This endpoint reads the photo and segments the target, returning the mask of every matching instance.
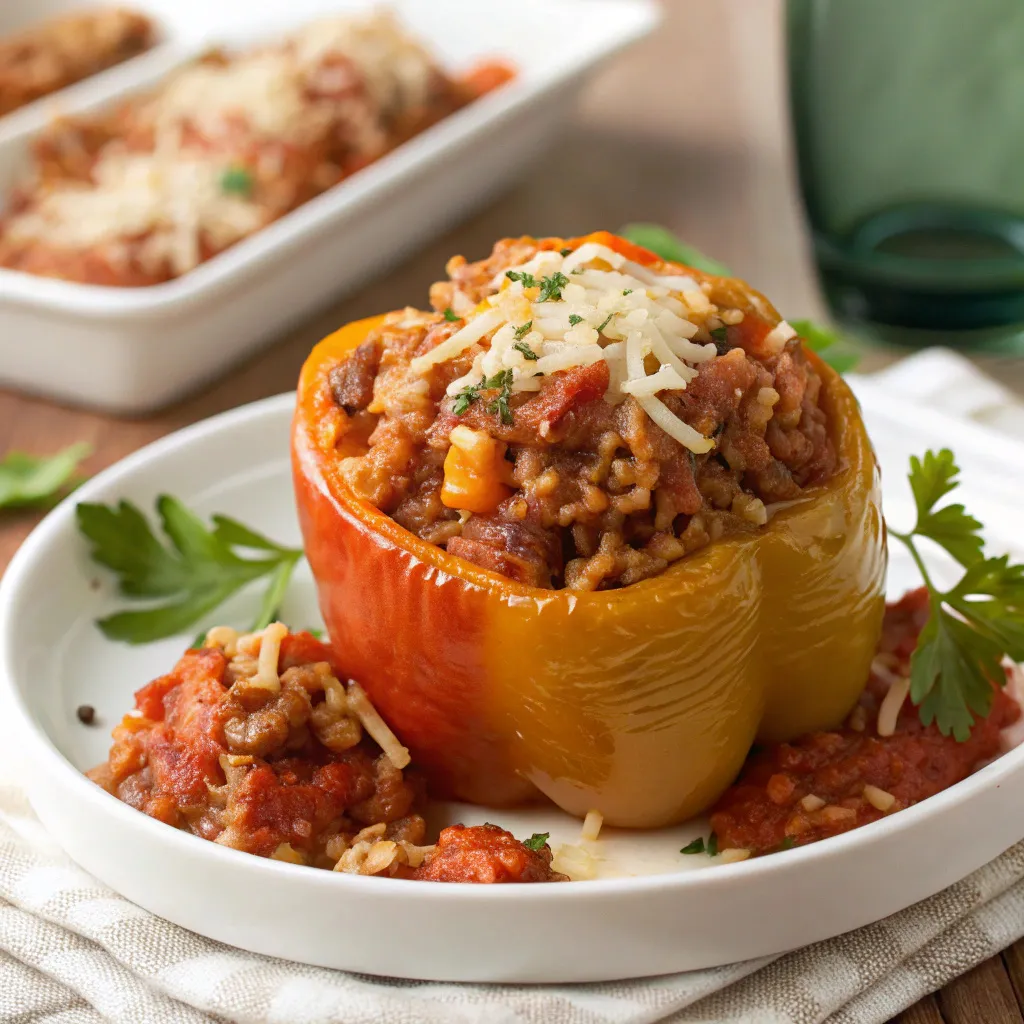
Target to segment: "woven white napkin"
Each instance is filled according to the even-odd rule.
[[[978,872],[934,897],[874,925],[778,958],[656,979],[591,985],[557,986],[460,985],[389,980],[302,966],[247,953],[206,939],[145,912],[77,868],[39,824],[19,788],[15,737],[0,737],[0,1005],[1,1021],[44,1021],[53,1024],[162,1024],[222,1021],[269,1024],[607,1024],[883,1024],[893,1015],[1024,935],[1024,843],[1018,844]],[[955,353],[930,351],[910,358],[875,378],[922,402],[955,394],[959,412],[1024,437],[1024,406]]]

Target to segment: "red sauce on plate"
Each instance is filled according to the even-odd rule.
[[[451,825],[441,832],[434,851],[423,865],[409,876],[421,880],[442,882],[499,883],[548,882],[567,880],[566,876],[551,869],[552,852],[546,844],[538,850],[531,849],[508,832],[496,825],[487,824],[480,826]]]
[[[1001,751],[1000,731],[1020,718],[1020,706],[1003,690],[996,690],[989,716],[976,722],[969,739],[961,743],[920,722],[917,708],[905,699],[892,736],[879,736],[876,730],[880,705],[893,679],[909,675],[909,659],[928,614],[927,595],[924,589],[912,592],[888,607],[874,670],[856,709],[840,730],[810,734],[791,743],[776,744],[753,753],[736,783],[720,799],[710,816],[719,849],[739,848],[762,854],[812,842],[856,828],[936,794],[962,780]]]

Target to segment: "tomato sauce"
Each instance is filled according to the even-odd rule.
[[[923,726],[916,707],[905,698],[892,735],[882,736],[877,733],[879,710],[892,682],[908,678],[910,658],[928,614],[927,592],[915,590],[887,608],[882,639],[864,695],[841,729],[810,734],[791,743],[776,744],[753,753],[736,783],[720,799],[710,816],[719,849],[746,849],[758,855],[812,842],[856,828],[932,796],[963,779],[1001,751],[1001,730],[1017,720],[1021,713],[1018,703],[1003,690],[996,690],[988,717],[978,720],[965,743],[941,734],[935,724]]]
[[[547,843],[535,850],[516,839],[511,833],[493,824],[478,826],[453,825],[442,830],[434,851],[423,866],[411,873],[409,877],[425,881],[448,882],[465,882],[481,884],[542,882],[565,881],[567,876],[551,870],[552,853]]]

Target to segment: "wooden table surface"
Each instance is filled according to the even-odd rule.
[[[311,343],[346,320],[407,304],[423,304],[429,283],[440,276],[448,255],[482,256],[496,237],[520,233],[569,235],[634,220],[658,221],[719,258],[770,296],[790,316],[821,315],[791,170],[785,126],[779,0],[666,0],[666,22],[656,36],[605,68],[593,82],[557,150],[547,154],[518,186],[373,284],[318,313],[212,387],[178,405],[146,418],[128,420],[57,406],[36,398],[0,391],[0,453],[14,448],[44,454],[76,441],[89,441],[95,449],[85,468],[93,473],[163,434],[227,408],[291,388]],[[1024,1024],[1024,940],[901,1014],[900,1024]],[[38,517],[20,514],[0,519],[0,564],[4,566]],[[1024,362],[981,360],[982,365],[1024,394]],[[879,368],[902,353],[869,349],[860,369]]]

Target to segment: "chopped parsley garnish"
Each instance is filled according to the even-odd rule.
[[[531,330],[534,323],[530,320],[514,330],[514,336],[517,341],[521,341]]]
[[[605,320],[597,329],[598,333],[602,333],[617,313],[612,311]]]
[[[796,846],[796,841],[793,836],[786,835],[776,847],[771,852],[775,853],[784,851],[792,848]]]
[[[717,856],[718,852],[718,839],[716,833],[712,831],[708,838],[706,846],[706,851],[709,856]]]
[[[140,610],[122,611],[98,621],[97,625],[107,637],[135,644],[161,639],[182,632],[251,582],[265,577],[270,580],[251,630],[261,629],[274,619],[297,563],[303,556],[303,550],[281,546],[234,519],[214,514],[212,529],[177,499],[163,494],[155,504],[166,540],[159,538],[144,515],[134,504],[123,500],[116,506],[79,502],[76,510],[79,529],[90,543],[92,559],[116,573],[121,593],[128,597],[160,601]],[[258,557],[242,558],[235,549],[261,552]]]
[[[560,250],[560,254],[563,258],[569,256],[573,251],[572,249],[567,247]]]
[[[76,471],[79,463],[91,453],[91,445],[80,443],[71,446],[51,456],[34,456],[19,452],[10,452],[0,460],[0,508],[16,508],[45,507],[53,503],[63,492],[77,484]]]
[[[453,413],[457,416],[462,416],[467,412],[471,404],[479,398],[479,392],[483,384],[483,380],[480,384],[474,385],[470,384],[465,386],[456,394],[453,406]]]
[[[492,413],[498,413],[502,425],[512,425],[514,421],[513,415],[508,403],[511,396],[511,389],[514,378],[514,374],[512,368],[500,372],[491,378],[491,387],[500,387],[500,394],[488,404],[487,410]]]
[[[570,314],[569,318],[569,322],[571,326],[575,326],[583,322],[583,317],[576,314]]]
[[[525,272],[518,272],[510,270],[505,272],[507,278],[514,282],[521,282],[524,288],[529,288],[538,287],[538,283],[532,274]]]
[[[725,342],[727,339],[727,326],[721,326],[710,331],[710,336],[716,341]]]
[[[479,399],[482,391],[500,389],[500,394],[486,405],[487,411],[498,414],[503,425],[510,425],[514,422],[513,415],[508,403],[511,396],[511,390],[514,379],[513,369],[506,369],[497,373],[490,378],[482,378],[478,385],[465,385],[456,396],[453,411],[456,416],[462,416],[467,412],[471,404]]]
[[[324,634],[324,629],[317,627],[308,627],[305,631],[318,640],[323,638]]]
[[[454,311],[451,307],[447,307],[443,313],[444,319],[448,322],[456,322],[461,319]]]
[[[632,293],[633,290],[629,288],[623,290],[622,294],[623,296],[627,296]]]
[[[681,849],[679,853],[686,855],[701,854],[705,852],[705,842],[703,837],[698,837]]]
[[[246,197],[251,194],[254,182],[252,174],[244,167],[236,166],[226,169],[220,179],[221,190],[225,193]]]
[[[546,832],[544,833],[536,833],[527,839],[522,841],[522,845],[533,851],[539,851],[546,845],[551,834]]]
[[[542,279],[540,291],[537,302],[556,301],[561,298],[561,292],[564,287],[570,283],[568,277],[560,272],[557,272],[550,276],[546,276]]]
[[[985,557],[980,522],[968,514],[962,504],[948,504],[936,509],[937,503],[959,485],[959,469],[950,450],[944,449],[910,459],[909,479],[918,514],[913,529],[905,533],[891,529],[887,532],[907,547],[922,576],[928,592],[930,613],[911,659],[910,696],[924,725],[935,722],[940,732],[962,742],[968,738],[976,717],[985,717],[990,710],[995,686],[1005,685],[1004,657],[1016,662],[1024,661],[1024,564],[1011,564],[1008,556]],[[965,569],[959,583],[942,591],[931,578],[916,545],[922,537],[941,547]]]
[[[513,348],[521,353],[526,360],[533,361],[538,360],[538,356],[525,341],[519,341],[514,343]]]

